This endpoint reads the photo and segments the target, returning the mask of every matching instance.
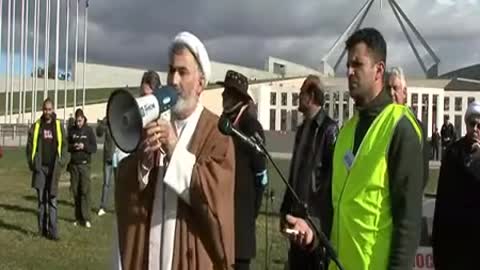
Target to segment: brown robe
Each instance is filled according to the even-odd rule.
[[[174,250],[172,270],[183,270],[233,269],[234,258],[234,150],[231,138],[221,134],[217,127],[218,117],[206,109],[203,109],[187,150],[196,156],[196,162],[193,168],[190,186],[190,205],[186,204],[182,199],[178,198]],[[150,223],[151,219],[157,175],[162,168],[154,168],[149,175],[149,181],[146,187],[141,191],[137,172],[139,156],[135,153],[122,160],[119,167],[117,182],[115,186],[115,198],[118,232],[118,240],[122,270],[139,269],[148,269]]]

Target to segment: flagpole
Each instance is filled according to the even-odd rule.
[[[75,40],[75,57],[74,62],[75,60],[74,80],[74,99],[73,112],[75,112],[77,104],[77,79],[78,72],[77,74],[78,64],[78,42],[79,22],[79,0],[76,0],[76,21]]]
[[[64,121],[66,121],[66,114],[67,104],[68,100],[67,97],[68,91],[67,93],[68,73],[68,62],[69,42],[69,34],[70,8],[70,0],[67,0],[66,7],[66,25],[65,52],[65,68],[64,89]]]
[[[29,4],[30,0],[24,0],[26,1],[25,12],[25,38],[24,53],[23,74],[23,89],[24,89],[22,101],[23,100],[22,108],[23,106],[22,112],[23,110],[22,119],[22,123],[25,123],[26,106],[27,88],[27,73],[28,53],[28,49],[29,31],[28,33],[29,27]]]
[[[18,99],[18,117],[24,118],[23,117],[22,106],[23,100],[22,100],[24,88],[23,90],[23,68],[24,54],[23,56],[24,50],[24,30],[25,4],[25,0],[21,0],[21,33],[20,48],[21,46],[20,53],[20,68],[19,85],[18,90],[19,88]]]
[[[6,125],[7,121],[8,103],[8,66],[10,59],[9,60],[10,54],[10,1],[12,0],[8,0],[7,13],[8,13],[7,28],[7,33],[8,37],[7,42],[7,65],[5,85],[5,114],[3,118],[3,121]],[[2,10],[3,5],[2,0],[0,0],[0,3],[2,3],[2,5],[0,5],[0,10]],[[1,57],[1,52],[2,42],[1,42],[0,43],[0,59]],[[0,33],[0,42],[1,40],[2,34],[3,33]],[[0,21],[0,26],[2,25],[1,19]],[[3,17],[3,12],[2,14],[2,19]],[[2,27],[0,27],[0,29],[2,29]],[[3,32],[4,31],[0,31],[1,32]]]
[[[39,0],[35,0],[35,11],[34,34],[34,77],[33,84],[32,88],[34,89],[33,95],[32,106],[33,113],[32,120],[33,123],[36,119],[37,104],[38,86],[38,73],[39,63],[38,59],[39,55],[39,39],[40,17],[40,2]]]
[[[46,5],[45,14],[46,12],[45,21],[45,46],[44,67],[44,89],[43,100],[47,99],[48,93],[48,89],[49,85],[48,80],[49,60],[49,42],[50,22],[50,0],[46,0]]]
[[[84,25],[84,54],[83,58],[84,62],[83,67],[83,82],[82,101],[82,110],[84,110],[85,102],[85,91],[86,73],[86,69],[87,49],[87,43],[88,23],[88,14],[89,0],[86,0],[85,12]]]
[[[10,112],[9,121],[10,125],[12,123],[13,109],[14,84],[15,64],[15,25],[16,1],[13,1],[12,10],[12,51],[11,49],[12,56],[11,67],[11,71],[10,76],[11,74],[10,85]]]
[[[3,13],[3,0],[0,0],[0,65],[1,65],[2,61],[1,62],[2,57],[2,53],[1,55],[2,49],[2,35],[3,31],[1,31],[3,28],[2,29]],[[5,100],[7,96],[5,94]],[[5,91],[6,93],[6,89],[5,87]],[[5,118],[6,120],[6,116],[5,114]],[[5,119],[4,122],[6,122]]]
[[[59,54],[59,37],[60,27],[59,29],[60,23],[59,21],[60,17],[60,0],[56,0],[56,27],[55,48],[55,69],[54,88],[55,104],[54,109],[55,107],[55,112],[57,112],[58,106],[58,75],[59,65],[58,67],[59,62],[58,58]]]

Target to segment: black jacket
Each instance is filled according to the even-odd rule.
[[[42,175],[41,171],[42,163],[42,149],[43,145],[41,136],[42,132],[42,128],[44,121],[43,117],[39,119],[41,121],[38,140],[37,144],[37,148],[35,156],[33,160],[31,159],[33,148],[33,135],[35,124],[34,122],[31,127],[28,133],[28,139],[26,149],[26,153],[28,165],[32,173],[32,182],[31,184],[33,188],[43,189],[47,184],[50,194],[56,195],[58,190],[58,181],[61,174],[62,170],[65,166],[67,159],[67,137],[65,131],[61,125],[62,142],[61,155],[59,158],[58,153],[56,158],[55,163],[53,170],[53,177],[51,183],[46,183],[46,179]],[[56,117],[54,113],[53,123],[54,131],[54,137],[57,134],[55,120],[56,122]],[[58,140],[55,140],[56,143],[55,150],[58,145]]]
[[[266,161],[264,156],[255,152],[252,148],[235,136],[234,135],[233,140],[235,151],[236,170],[235,175],[235,248],[236,258],[248,259],[255,257],[256,251],[256,219],[261,205],[263,192],[265,187],[265,183],[261,183],[260,179],[256,177],[256,174],[265,172],[266,168]],[[265,140],[264,132],[260,122],[245,111],[241,116],[238,123],[238,130],[249,137],[253,136],[257,133]]]
[[[330,232],[331,228],[333,214],[331,192],[332,163],[334,146],[338,132],[338,126],[336,122],[328,116],[326,112],[322,108],[312,120],[309,130],[307,130],[305,120],[298,128],[295,139],[293,154],[290,166],[289,183],[302,200],[308,204],[308,210],[311,218],[318,228],[319,228],[328,236]],[[295,200],[292,194],[287,190],[284,195],[280,211],[283,219],[286,214],[292,214],[296,216],[303,216],[301,208]],[[301,140],[305,132],[307,132],[310,144],[303,153],[299,153]],[[290,258],[291,263],[297,267],[317,267],[309,264],[306,266],[305,262],[297,262],[293,255]],[[314,245],[318,245],[318,239],[316,236]]]
[[[478,269],[478,264],[476,244],[480,239],[480,217],[479,213],[480,205],[480,156],[473,157],[470,149],[472,144],[464,137],[463,137],[448,147],[442,160],[438,182],[435,206],[432,235],[435,269],[441,270],[448,269]]]
[[[416,132],[410,121],[404,116],[398,123],[393,135],[388,152],[388,158],[387,162],[393,226],[392,245],[390,251],[389,265],[388,270],[402,270],[411,269],[413,264],[417,248],[420,240],[422,209],[423,188],[425,184],[424,167],[426,163],[423,149],[424,139],[420,141]],[[385,107],[393,102],[387,91],[382,91],[372,102],[363,108],[359,108],[359,121],[355,133],[353,153],[356,153],[369,128],[376,117],[382,112]]]
[[[105,117],[103,120],[99,122],[96,128],[96,135],[99,137],[105,136],[104,139],[103,152],[103,156],[104,162],[112,163],[113,154],[115,150],[115,145],[109,129],[107,125],[107,120]]]
[[[91,160],[91,154],[95,153],[97,149],[96,138],[91,127],[90,128],[86,122],[81,128],[75,125],[70,131],[68,138],[68,150],[71,154],[71,158],[70,163],[73,164],[89,164]],[[85,147],[81,150],[77,150],[73,147],[75,143],[83,143]]]

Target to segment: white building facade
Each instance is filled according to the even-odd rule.
[[[439,131],[444,122],[445,116],[449,116],[450,121],[456,127],[458,135],[463,136],[467,130],[463,118],[469,103],[480,99],[480,82],[477,89],[459,89],[450,87],[452,80],[445,80],[433,79],[431,80],[409,80],[407,104],[416,116],[424,125],[429,138],[437,127]],[[249,89],[257,104],[259,120],[266,130],[287,131],[293,131],[302,122],[302,116],[298,109],[298,94],[304,78],[283,80],[251,85]],[[325,94],[325,109],[332,118],[338,121],[339,125],[353,116],[354,110],[354,101],[349,97],[347,78],[322,78],[328,88]]]

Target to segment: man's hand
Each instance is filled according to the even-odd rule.
[[[82,143],[78,143],[77,145],[77,149],[80,150],[84,149],[84,144]]]
[[[295,217],[290,215],[286,215],[286,220],[285,218],[287,228],[298,231],[300,233],[296,234],[292,233],[293,234],[288,234],[289,237],[292,242],[301,247],[306,248],[313,242],[313,236],[314,238],[313,232],[312,230],[304,219]]]
[[[149,124],[145,128],[145,137],[144,142],[146,147],[144,149],[144,153],[152,153],[160,149],[166,152],[167,156],[171,157],[177,143],[177,136],[170,122],[162,119],[158,119],[158,120]]]

